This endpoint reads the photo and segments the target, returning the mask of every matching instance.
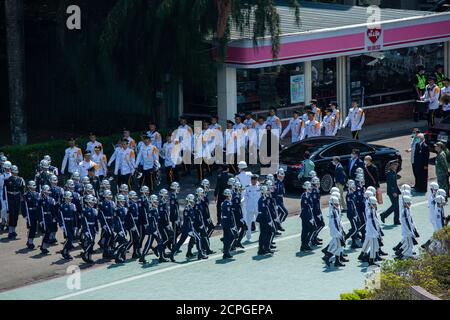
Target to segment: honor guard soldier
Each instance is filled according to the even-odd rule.
[[[357,192],[356,194],[357,189],[356,184],[354,180],[350,180],[347,182],[348,190],[346,197],[347,209],[347,217],[351,225],[351,229],[346,233],[345,240],[352,238],[352,243],[351,248],[353,249],[362,248],[358,243],[358,230],[360,225],[358,212],[357,205],[358,200],[357,199]]]
[[[196,188],[196,196],[194,208],[194,228],[200,238],[201,247],[203,251],[203,254],[211,254],[209,239],[206,229],[206,225],[203,216],[203,212],[204,208],[202,203],[205,195],[203,188]],[[195,243],[194,237],[193,239],[192,236],[189,242],[187,251],[186,256],[187,258],[191,258],[195,255],[192,254],[192,249]]]
[[[351,125],[352,138],[357,139],[359,139],[359,133],[365,121],[365,114],[362,108],[359,107],[357,101],[353,100],[355,101],[352,101],[352,107],[351,107],[342,127],[344,128],[348,126],[349,121]]]
[[[50,227],[53,222],[54,215],[56,203],[54,199],[50,196],[51,194],[50,186],[44,184],[41,189],[41,196],[39,200],[39,210],[38,208],[39,223],[42,231],[44,235],[43,234],[42,242],[40,250],[41,250],[42,254],[48,254],[49,252],[48,250],[51,231]]]
[[[147,215],[150,210],[150,189],[146,186],[145,185],[140,188],[140,195],[139,199],[137,203],[138,204],[139,218],[139,230],[140,236],[139,245],[142,249],[143,245],[143,242],[146,235],[151,235],[148,233],[146,233],[146,227],[148,227],[148,219]]]
[[[181,235],[178,241],[171,251],[170,256],[171,261],[175,262],[174,256],[188,237],[192,237],[195,239],[195,243],[198,251],[198,260],[209,258],[204,255],[202,249],[199,235],[197,233],[194,227],[195,213],[194,214],[195,199],[194,195],[190,194],[186,198],[186,205],[183,212],[183,222],[181,228]]]
[[[231,189],[225,189],[223,193],[225,199],[224,200],[221,205],[221,224],[223,228],[223,245],[224,243],[223,252],[223,259],[231,259],[232,257],[230,250],[235,238],[233,230],[235,230],[236,227],[234,223],[234,219],[232,209],[232,202],[231,202],[233,195]]]
[[[11,168],[11,176],[4,181],[4,191],[6,199],[7,209],[9,214],[8,217],[9,226],[8,239],[15,239],[17,236],[16,229],[20,210],[26,185],[24,179],[18,176],[19,170],[17,166],[13,165]]]
[[[138,200],[138,196],[135,191],[130,191],[129,196],[129,205],[127,215],[126,214],[125,226],[127,230],[130,235],[130,239],[127,246],[127,250],[133,247],[132,259],[137,259],[141,257],[140,249],[139,216]]]
[[[378,266],[375,261],[377,254],[379,250],[379,243],[378,241],[379,235],[376,224],[375,218],[377,207],[377,199],[373,195],[368,198],[368,207],[366,213],[366,230],[365,239],[360,256],[357,258],[361,261],[368,261],[370,266]]]
[[[318,107],[318,103],[317,99],[312,99],[310,102],[311,106],[311,109],[314,113],[315,114],[315,118],[318,122],[322,122],[322,112],[320,108]]]
[[[115,263],[121,263],[125,262],[126,256],[127,245],[128,243],[125,226],[125,221],[127,213],[127,209],[125,205],[127,201],[123,195],[119,194],[117,197],[117,205],[115,210],[114,221],[114,230],[116,234],[116,238],[115,240],[118,244],[115,250]]]
[[[441,195],[437,196],[436,196],[434,212],[434,222],[433,220],[434,231],[438,231],[442,229],[445,225],[445,215],[444,211],[445,201],[445,197]]]
[[[162,246],[162,250],[165,258],[165,250],[167,246],[171,251],[173,242],[174,242],[173,237],[173,231],[171,223],[170,224],[169,193],[167,189],[161,189],[159,193],[160,199],[158,203],[158,229],[160,232]]]
[[[2,167],[3,172],[0,175],[0,196],[1,218],[0,231],[3,231],[5,227],[6,229],[7,223],[7,198],[5,188],[5,180],[7,180],[11,175],[11,170],[12,166],[11,162],[6,160],[3,164]]]
[[[290,132],[291,134],[291,142],[292,144],[298,142],[302,140],[304,136],[304,122],[300,116],[300,112],[296,110],[295,110],[293,114],[293,119],[290,120],[288,125],[287,126],[283,131],[281,135],[281,139],[284,139],[286,135]]]
[[[98,164],[91,160],[91,153],[88,151],[87,150],[84,154],[84,160],[79,163],[79,167],[78,170],[80,174],[81,178],[88,176],[88,171],[90,168],[94,168],[94,173],[98,168]]]
[[[244,248],[241,242],[247,230],[247,226],[245,222],[242,210],[241,202],[242,200],[241,196],[243,188],[241,183],[239,181],[235,181],[233,185],[232,209],[237,230],[236,239],[231,247],[233,251],[236,247]]]
[[[322,215],[320,199],[321,199],[320,192],[320,179],[317,177],[313,177],[311,180],[312,189],[311,190],[311,195],[313,207],[312,206],[315,228],[315,229],[311,237],[311,243],[314,245],[321,245],[323,240],[318,237],[320,232],[325,226],[324,220]]]
[[[101,145],[99,145],[94,147],[94,151],[91,152],[91,157],[93,162],[97,164],[97,166],[95,172],[95,176],[99,178],[99,180],[103,180],[106,177],[108,169],[107,170],[108,164],[108,163],[106,155],[104,154],[103,153]]]
[[[277,131],[272,131],[277,133],[277,136],[281,136],[280,135],[282,131],[282,124],[280,118],[276,115],[277,109],[273,107],[269,109],[269,115],[266,120],[266,125],[270,125],[272,129]]]
[[[337,126],[337,130],[341,129],[341,128],[343,124],[342,114],[338,108],[337,102],[333,101],[329,104],[329,107],[332,111],[332,115],[334,116]]]
[[[0,154],[0,176],[3,172],[4,174],[3,164],[7,161],[8,161],[7,157],[3,155],[5,154],[1,153]]]
[[[317,137],[321,135],[321,127],[320,122],[315,119],[315,114],[313,111],[309,111],[308,114],[308,119],[305,123],[305,138],[308,138]]]
[[[39,191],[42,187],[44,185],[50,185],[50,178],[52,175],[49,171],[49,167],[50,167],[47,161],[46,160],[42,160],[40,164],[41,168],[41,172],[36,175],[35,178],[36,183]]]
[[[329,201],[329,222],[330,234],[331,238],[330,242],[326,248],[324,257],[322,258],[328,267],[330,266],[330,260],[334,255],[335,259],[334,267],[338,267],[345,266],[341,261],[343,248],[342,247],[342,243],[343,231],[341,227],[340,220],[340,210],[339,212],[340,201],[338,197],[332,196]]]
[[[112,162],[116,162],[115,163],[114,175],[117,176],[117,184],[119,185],[124,184],[131,185],[131,176],[134,172],[135,168],[135,153],[133,149],[129,148],[128,139],[122,139],[120,147],[116,148],[108,163],[108,166],[111,166]]]
[[[175,246],[178,237],[181,232],[181,221],[179,205],[178,200],[178,195],[180,191],[180,186],[178,182],[174,182],[170,185],[169,206],[169,213],[170,221],[172,226],[173,234],[173,240],[172,247]]]
[[[47,161],[49,165],[49,169],[48,170],[50,173],[55,175],[58,176],[58,169],[55,167],[51,165],[52,161],[50,155],[45,155],[43,158],[43,160]]]
[[[161,150],[162,146],[162,139],[161,135],[156,129],[156,124],[152,123],[150,123],[149,126],[149,131],[146,132],[147,136],[149,136],[152,145],[153,145],[159,150]]]
[[[66,167],[69,174],[71,176],[74,172],[79,170],[79,164],[82,160],[82,153],[81,149],[75,146],[75,139],[72,138],[68,140],[69,147],[65,150],[65,154],[63,160],[61,168],[61,174],[64,174],[66,171]]]
[[[144,146],[140,149],[136,161],[135,166],[136,170],[142,164],[143,173],[142,180],[140,184],[145,185],[149,187],[151,192],[154,190],[155,186],[156,171],[160,169],[159,159],[159,155],[158,148],[152,144],[149,136],[144,136]]]
[[[408,258],[412,258],[414,254],[413,250],[414,248],[414,244],[418,244],[415,238],[419,236],[418,235],[413,222],[411,212],[412,198],[408,195],[404,195],[402,198],[402,202],[403,206],[401,214],[403,215],[402,224],[402,244],[400,248],[396,252],[396,259]]]
[[[267,200],[270,215],[272,224],[271,225],[270,242],[270,246],[271,250],[276,248],[275,244],[273,240],[275,236],[281,235],[282,234],[278,231],[281,227],[279,222],[277,209],[276,206],[275,194],[274,181],[273,175],[269,175],[271,176],[270,181],[269,178],[266,182],[266,184],[269,190],[269,194]]]
[[[76,207],[72,202],[72,194],[69,190],[64,193],[64,202],[61,207],[58,222],[64,233],[66,240],[62,252],[62,257],[66,260],[71,260],[73,259],[70,254],[70,251],[73,247],[73,242],[75,222],[77,211]]]
[[[66,181],[65,190],[66,191],[70,191],[72,194],[72,202],[75,206],[76,208],[76,212],[74,224],[74,239],[78,239],[79,237],[79,232],[81,228],[81,217],[83,205],[83,201],[81,195],[77,192],[75,190],[75,184],[73,180],[70,179]]]
[[[84,202],[86,204],[83,210],[82,217],[82,232],[84,236],[83,239],[83,252],[81,256],[84,262],[91,264],[95,262],[92,259],[93,248],[95,243],[95,239],[98,229],[97,210],[94,208],[95,204],[95,198],[91,195],[87,195]]]
[[[331,109],[327,109],[326,111],[326,115],[323,119],[321,126],[324,127],[324,135],[327,136],[336,136],[338,128],[338,124],[336,119],[334,115],[333,114]]]
[[[74,184],[74,192],[75,190],[78,194],[82,195],[83,191],[83,186],[81,182],[81,178],[79,173],[80,172],[76,171],[71,175],[71,180],[73,180]]]
[[[148,253],[154,240],[157,244],[157,250],[155,253],[159,258],[159,262],[165,262],[169,261],[164,257],[164,244],[160,234],[160,230],[158,227],[158,197],[155,195],[151,195],[149,201],[150,205],[146,214],[145,228],[145,232],[148,236],[147,241],[145,244],[144,249],[140,258],[138,261],[145,264],[146,262],[145,257]]]
[[[60,214],[61,206],[63,202],[64,191],[63,188],[59,187],[58,184],[58,179],[55,175],[51,175],[50,180],[50,186],[51,196],[54,200],[55,201],[55,205],[54,216],[52,221],[49,226],[50,232],[50,236],[49,243],[51,244],[55,244],[57,243],[56,234],[58,229],[58,225],[57,222],[59,218]]]
[[[114,229],[113,222],[114,214],[116,210],[116,204],[112,201],[113,197],[111,190],[105,190],[103,195],[103,199],[100,201],[98,209],[100,225],[103,231],[102,234],[102,238],[100,241],[103,245],[103,259],[111,259],[113,256],[114,239],[114,235],[113,231]]]
[[[311,195],[312,189],[312,185],[310,181],[306,181],[303,185],[304,192],[301,197],[301,212],[300,217],[302,222],[301,243],[300,251],[304,252],[312,250],[309,244],[315,227],[314,223],[313,210],[312,208],[313,206]]]
[[[274,184],[275,190],[275,199],[278,212],[278,218],[280,222],[280,226],[279,230],[281,231],[285,231],[281,226],[281,225],[286,219],[288,215],[288,211],[285,206],[284,203],[284,199],[285,189],[284,185],[285,171],[281,168],[280,167],[277,171],[275,185]]]
[[[201,187],[203,188],[204,192],[204,197],[202,198],[203,214],[203,219],[205,223],[206,227],[206,231],[208,236],[208,240],[210,238],[215,228],[215,226],[212,219],[210,214],[208,194],[210,190],[210,184],[209,180],[205,179],[201,182]],[[207,254],[212,254],[211,252]]]
[[[252,175],[251,180],[251,184],[246,187],[245,194],[247,200],[246,203],[247,204],[246,211],[247,216],[245,218],[247,226],[247,230],[246,237],[247,241],[251,241],[252,231],[256,231],[255,220],[258,214],[258,204],[261,197],[261,193],[260,186],[258,182],[258,175]]]
[[[36,235],[39,219],[39,199],[40,197],[38,192],[36,192],[37,188],[36,184],[33,180],[29,181],[27,186],[28,190],[24,195],[24,207],[22,211],[24,218],[26,219],[28,231],[27,243],[26,245],[29,250],[34,250],[35,246],[33,242]]]
[[[258,255],[272,254],[275,252],[271,248],[271,231],[274,227],[269,210],[268,203],[268,199],[270,192],[266,185],[262,185],[260,189],[261,195],[260,199],[258,201],[258,213],[255,221],[259,223],[260,230],[258,251]]]
[[[166,181],[169,186],[175,181],[179,181],[179,177],[177,167],[177,161],[179,152],[178,148],[180,147],[179,141],[172,141],[172,134],[168,133],[166,138],[166,142],[163,147],[162,152],[162,157],[164,161],[164,165],[166,173]]]

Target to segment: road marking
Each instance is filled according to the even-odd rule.
[[[155,275],[190,266],[204,262],[212,261],[216,260],[224,255],[219,253],[212,256],[205,260],[199,260],[185,263],[178,265],[165,268],[134,276],[129,277],[102,285],[97,286],[65,295],[50,299],[51,300],[62,300],[82,295],[88,293],[97,291],[103,289],[137,280]],[[284,237],[279,238],[275,238],[276,242],[281,242],[296,238],[300,236],[300,232],[292,235]],[[244,251],[247,251],[255,249],[259,247],[258,243],[253,245],[246,246]],[[424,201],[417,203],[413,204],[412,207],[423,205],[428,203],[428,201]],[[347,225],[350,223],[347,221],[342,224]],[[323,230],[328,229],[328,225],[322,229]]]

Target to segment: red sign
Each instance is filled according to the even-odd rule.
[[[381,28],[370,28],[372,29],[367,29],[367,35],[369,40],[374,44],[378,41],[381,36]]]

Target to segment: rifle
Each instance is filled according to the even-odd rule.
[[[31,224],[30,220],[28,207],[26,199],[24,200],[26,212],[27,217],[26,215],[26,217],[28,226],[32,227],[31,226]]]
[[[106,227],[107,225],[107,230],[111,236],[113,234],[109,226],[102,210],[99,210],[105,222]]]
[[[5,201],[6,206],[5,210],[8,211],[9,207],[7,192],[6,185],[4,185],[4,189],[3,194]]]
[[[86,216],[84,216],[84,218],[86,225],[87,231],[88,229],[89,236],[92,242],[93,240],[94,242],[94,237],[93,239],[92,234],[90,230],[88,221],[87,220]]]
[[[43,223],[44,231],[46,232],[47,229],[45,221],[45,217],[44,212],[42,206],[41,207],[42,223]]]
[[[133,222],[134,227],[136,230],[136,234],[137,232],[138,237],[140,237],[139,229],[138,229],[134,219],[134,217],[131,213],[130,216],[131,214],[131,218]]]
[[[61,218],[62,224],[61,222],[65,236],[68,237],[68,235],[64,219],[64,217],[61,210],[59,211],[60,213]]]

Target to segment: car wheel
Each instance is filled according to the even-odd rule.
[[[327,174],[323,175],[320,181],[321,188],[324,193],[329,193],[331,189],[333,186],[333,178],[331,174]]]

